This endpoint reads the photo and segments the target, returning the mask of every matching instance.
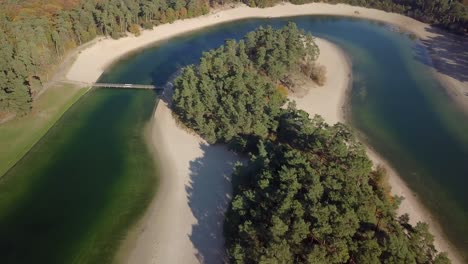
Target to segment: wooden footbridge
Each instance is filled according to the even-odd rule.
[[[87,87],[106,88],[110,88],[131,89],[150,89],[158,91],[163,91],[165,86],[158,87],[154,85],[134,84],[109,83],[90,83],[77,81],[69,80],[62,80],[59,82],[66,83],[77,85],[81,87]]]
[[[161,87],[156,87],[155,85],[151,85],[133,84],[128,84],[110,83],[94,83],[90,86],[101,88],[113,88],[132,89],[147,89],[162,90],[165,88]]]

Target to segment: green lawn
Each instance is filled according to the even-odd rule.
[[[15,163],[23,157],[40,138],[44,135],[72,104],[78,100],[88,89],[86,88],[78,88],[70,84],[62,84],[51,87],[40,96],[33,104],[32,113],[25,117],[13,120],[0,125],[0,177],[4,175]]]

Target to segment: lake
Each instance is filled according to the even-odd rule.
[[[167,40],[130,54],[113,65],[101,76],[100,82],[109,82],[163,85],[170,81],[181,67],[197,62],[203,51],[218,47],[228,38],[237,39],[260,26],[280,27],[291,21],[297,23],[300,28],[333,42],[345,50],[352,62],[353,80],[348,106],[347,121],[354,127],[361,138],[387,159],[440,222],[444,231],[461,252],[468,252],[468,195],[465,189],[468,184],[468,117],[458,110],[426,66],[429,61],[425,48],[410,36],[384,24],[365,20],[327,16],[304,16],[304,17],[269,19],[250,19],[222,24]],[[0,180],[0,251],[2,263],[109,263],[129,228],[141,217],[154,195],[157,184],[156,167],[145,139],[145,125],[150,121],[158,96],[152,91],[116,89],[93,90],[80,99],[27,155]],[[333,69],[328,69],[330,79],[333,75]]]

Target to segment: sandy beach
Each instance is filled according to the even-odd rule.
[[[146,30],[138,37],[131,36],[115,40],[110,38],[98,40],[96,44],[80,52],[75,61],[65,76],[67,80],[83,83],[90,83],[95,82],[107,67],[119,58],[132,51],[181,34],[217,24],[247,18],[257,18],[280,17],[307,15],[335,15],[362,18],[390,23],[404,30],[412,33],[421,40],[421,44],[427,48],[432,58],[433,70],[438,79],[443,83],[448,93],[463,110],[468,114],[468,97],[464,95],[468,92],[468,78],[466,65],[462,65],[468,56],[464,50],[468,43],[466,39],[456,38],[440,30],[433,28],[426,24],[405,16],[378,10],[341,4],[334,5],[321,3],[316,3],[301,5],[295,5],[284,3],[273,7],[261,9],[257,8],[250,8],[244,5],[240,5],[234,8],[214,11],[207,15],[191,19],[179,20],[171,24],[160,25],[151,30]]]
[[[181,128],[176,122],[169,107],[171,95],[170,90],[166,90],[165,94],[157,106],[151,126],[151,142],[158,158],[158,165],[160,173],[160,183],[157,194],[144,218],[136,231],[136,241],[128,241],[124,247],[128,253],[122,257],[124,263],[220,263],[224,256],[224,243],[222,226],[224,219],[224,214],[230,201],[231,189],[230,179],[234,163],[240,160],[236,154],[227,150],[226,146],[218,145],[210,145],[193,133]]]
[[[289,95],[290,99],[295,101],[297,108],[308,112],[311,117],[318,115],[322,116],[327,123],[332,124],[339,122],[344,123],[344,108],[346,101],[346,95],[351,79],[352,74],[351,69],[351,63],[344,52],[337,46],[330,42],[320,38],[316,38],[315,40],[320,50],[320,55],[317,61],[318,65],[323,65],[326,69],[326,81],[324,86],[318,86],[312,82],[311,87],[305,87],[308,91],[305,96],[297,96],[294,94]]]
[[[218,263],[223,253],[222,223],[224,210],[229,202],[231,165],[240,159],[222,146],[210,146],[198,137],[180,128],[176,123],[168,106],[170,95],[166,94],[166,99],[160,102],[155,112],[151,130],[152,139],[161,172],[161,180],[158,192],[148,211],[135,232],[135,239],[124,243],[128,254],[122,257],[125,263]],[[180,34],[219,23],[254,17],[278,17],[319,14],[349,16],[377,20],[393,24],[418,36],[425,46],[445,36],[423,23],[404,16],[371,9],[341,5],[332,5],[315,3],[299,6],[284,4],[265,9],[249,8],[244,6],[214,12],[202,17],[174,22],[156,27],[152,30],[144,31],[140,37],[131,36],[117,40],[103,39],[80,53],[66,75],[69,81],[88,83],[95,82],[107,67],[119,58],[132,51]],[[326,66],[328,79],[324,87],[311,88],[308,94],[300,98],[291,97],[297,102],[297,106],[311,114],[321,114],[328,123],[344,122],[343,106],[346,100],[346,93],[351,76],[350,64],[345,55],[338,47],[326,41],[318,40],[321,51],[319,63]],[[435,236],[437,250],[448,252],[453,263],[461,263],[461,258],[457,255],[443,235],[438,225],[399,176],[388,165],[381,157],[369,149],[369,154],[374,163],[386,166],[389,173],[389,180],[393,193],[405,197],[399,212],[410,214],[411,222],[424,221],[429,223],[431,231]],[[463,97],[463,93],[468,91],[468,82],[456,75],[447,75],[442,66],[445,62],[435,61],[442,67],[433,69],[435,73],[460,106],[468,108],[468,101]],[[432,56],[444,55],[445,50],[427,46]]]

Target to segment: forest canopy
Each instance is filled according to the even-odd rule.
[[[33,98],[43,87],[68,51],[77,46],[92,40],[98,35],[119,38],[130,32],[138,36],[141,28],[148,29],[163,23],[170,23],[178,19],[194,17],[208,13],[210,7],[238,2],[229,0],[46,0],[0,0],[0,113],[13,112],[21,115],[29,112]],[[320,2],[343,3],[380,9],[404,14],[428,23],[438,25],[454,32],[465,34],[468,30],[468,19],[467,2],[463,3],[459,0],[328,0]],[[265,7],[277,4],[280,0],[242,0],[249,6]],[[318,1],[314,0],[290,0],[294,5]]]
[[[231,263],[433,263],[450,263],[445,253],[441,254],[436,251],[433,244],[433,236],[429,233],[427,224],[418,222],[416,226],[410,225],[408,215],[397,217],[396,211],[401,198],[391,196],[386,181],[385,171],[381,169],[373,170],[371,161],[367,157],[364,149],[345,125],[341,124],[329,126],[319,117],[311,118],[303,111],[292,109],[282,110],[278,129],[274,133],[276,140],[267,139],[259,141],[257,151],[251,157],[247,165],[238,166],[233,176],[233,182],[237,182],[230,210],[226,215],[225,226],[227,253]]]
[[[230,140],[239,133],[250,134],[263,137],[278,125],[274,117],[278,115],[280,108],[285,102],[285,96],[280,91],[281,87],[289,86],[289,75],[293,73],[302,73],[305,65],[312,65],[318,56],[318,49],[311,35],[303,33],[293,22],[281,29],[275,30],[271,27],[261,28],[247,34],[241,41],[228,40],[219,48],[204,53],[197,68],[193,65],[183,68],[180,76],[175,80],[174,103],[174,110],[183,122],[200,134],[211,143]]]
[[[305,111],[296,110],[293,102],[288,102],[284,95],[275,89],[276,85],[283,82],[292,71],[301,71],[301,65],[316,60],[319,51],[312,37],[299,30],[293,22],[281,29],[261,28],[248,34],[238,42],[229,40],[221,47],[204,53],[198,66],[191,65],[184,68],[174,83],[173,110],[182,123],[199,134],[210,142],[227,143],[234,151],[251,157],[247,164],[238,164],[232,178],[234,193],[224,224],[228,259],[232,263],[450,263],[445,253],[438,253],[433,244],[433,236],[429,233],[427,224],[422,223],[412,226],[407,215],[397,216],[396,211],[402,198],[392,196],[386,181],[385,171],[380,168],[374,169],[362,145],[357,140],[349,128],[339,123],[333,126],[327,125],[319,115],[311,119]]]
[[[209,11],[208,3],[203,0],[79,0],[72,1],[64,0],[46,1],[42,0],[30,0],[26,1],[0,1],[0,112],[14,112],[21,115],[27,113],[30,109],[32,100],[55,69],[53,65],[62,60],[67,51],[77,46],[92,40],[98,35],[116,38],[124,36],[128,32],[138,34],[141,27],[150,28],[157,24],[172,22],[177,19],[199,16]]]

